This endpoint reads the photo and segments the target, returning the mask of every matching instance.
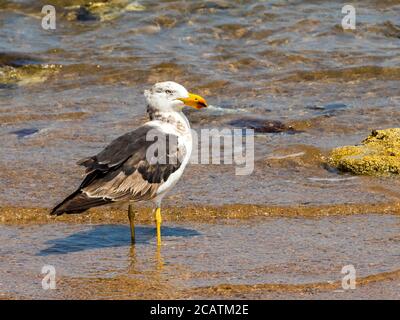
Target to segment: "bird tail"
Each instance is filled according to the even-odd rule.
[[[87,195],[80,190],[77,190],[52,209],[49,215],[55,215],[59,216],[65,213],[67,214],[82,213],[90,208],[99,206],[111,203],[112,200],[105,198],[101,197],[97,198],[87,196]]]

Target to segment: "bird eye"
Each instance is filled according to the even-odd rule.
[[[168,94],[172,94],[172,91],[170,90],[166,90],[164,91]]]

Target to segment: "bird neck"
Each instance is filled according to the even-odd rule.
[[[184,132],[189,130],[190,129],[190,125],[188,120],[184,114],[180,111],[164,111],[156,110],[148,106],[147,108],[147,112],[151,121],[156,120],[158,120],[173,125],[180,131]]]

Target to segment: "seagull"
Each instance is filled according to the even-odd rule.
[[[174,186],[181,177],[190,157],[192,149],[192,136],[189,122],[182,110],[186,105],[195,109],[207,108],[207,101],[199,95],[190,93],[180,84],[170,81],[157,83],[150,89],[144,92],[147,103],[147,112],[150,120],[136,129],[119,137],[113,141],[102,151],[96,155],[82,159],[77,164],[86,167],[86,174],[78,189],[53,208],[50,214],[55,215],[81,213],[91,208],[116,202],[129,201],[128,216],[130,222],[131,238],[133,243],[135,239],[133,202],[148,201],[153,201],[157,234],[157,245],[161,245],[161,203],[163,198]]]

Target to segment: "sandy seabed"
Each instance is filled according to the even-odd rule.
[[[2,259],[0,263],[0,299],[193,299],[197,298],[308,299],[345,299],[364,298],[400,299],[400,274],[399,263],[400,239],[396,231],[399,225],[400,202],[369,205],[295,206],[265,206],[243,205],[168,207],[163,210],[163,245],[158,248],[155,242],[155,232],[150,208],[137,207],[136,245],[131,245],[126,211],[116,208],[91,209],[87,214],[50,217],[47,208],[0,208],[0,235]],[[53,265],[57,271],[57,290],[42,290],[42,265]],[[343,290],[341,267],[352,264],[356,270],[356,290]]]

